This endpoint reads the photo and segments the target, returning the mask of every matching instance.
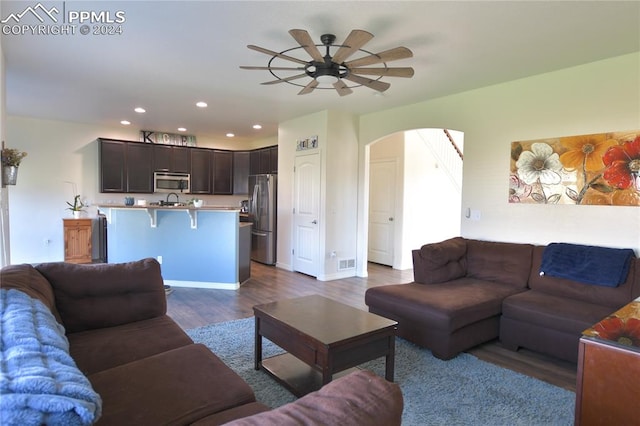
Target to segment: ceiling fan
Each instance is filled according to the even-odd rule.
[[[302,87],[299,95],[311,93],[315,89],[335,89],[340,96],[351,94],[354,87],[364,86],[383,93],[391,84],[380,80],[383,76],[411,78],[415,73],[412,67],[401,67],[391,68],[387,66],[387,62],[413,57],[413,53],[407,47],[399,47],[377,53],[367,51],[361,48],[373,38],[372,34],[363,30],[353,30],[341,45],[334,44],[336,36],[332,34],[323,34],[320,38],[322,44],[315,44],[307,31],[298,29],[293,29],[288,32],[300,46],[278,52],[249,44],[248,48],[271,56],[267,66],[240,66],[241,69],[256,70],[268,70],[277,80],[261,83],[266,85],[282,83],[286,83]],[[304,49],[312,59],[307,61],[286,54],[296,49]],[[298,63],[298,67],[277,66],[276,59]],[[304,71],[298,74],[282,77],[276,72],[288,72],[290,71]],[[307,84],[300,84],[294,81],[306,77],[312,78]],[[364,53],[365,55],[349,61],[346,60],[356,53]],[[382,64],[382,67],[366,68],[367,65]],[[323,55],[318,47],[324,47],[326,53]],[[348,87],[344,80],[355,84]],[[330,87],[320,87],[320,85],[330,85]]]

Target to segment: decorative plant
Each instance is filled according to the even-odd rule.
[[[27,152],[22,152],[17,149],[9,148],[3,148],[1,152],[1,159],[2,165],[8,167],[13,166],[18,167],[20,164],[23,158],[27,156]]]
[[[70,206],[66,209],[73,211],[74,212],[79,211],[77,212],[82,211],[85,206],[80,198],[82,196],[78,195],[75,195],[74,198],[73,204],[69,202],[66,203]]]

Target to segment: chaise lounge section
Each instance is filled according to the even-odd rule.
[[[612,250],[627,264],[617,285],[608,287],[540,273],[546,247],[515,243],[493,242],[456,237],[442,242],[425,245],[413,251],[414,271],[414,282],[369,288],[364,295],[370,311],[398,321],[397,335],[431,350],[434,356],[445,360],[453,358],[459,353],[482,343],[499,338],[506,347],[514,350],[523,347],[573,362],[577,361],[579,340],[582,331],[640,295],[640,263],[631,250],[622,250],[577,246],[578,250],[601,252]],[[574,262],[581,262],[577,255]]]

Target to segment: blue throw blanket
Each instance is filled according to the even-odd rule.
[[[69,345],[62,326],[58,323],[51,312],[42,302],[16,290],[0,289],[0,324],[1,330],[0,353],[0,422],[4,425],[85,425],[94,423],[101,414],[101,398],[93,389],[89,381],[79,370],[69,354]]]
[[[547,275],[574,280],[579,282],[610,287],[616,287],[625,282],[629,269],[631,260],[635,255],[632,249],[619,249],[561,243],[551,243],[544,249],[539,275]]]

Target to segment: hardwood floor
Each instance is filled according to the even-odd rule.
[[[299,297],[314,294],[318,294],[367,311],[364,301],[364,293],[368,288],[388,284],[407,283],[413,281],[413,270],[398,271],[386,266],[368,263],[368,278],[354,277],[331,281],[319,281],[310,276],[252,262],[251,277],[238,291],[185,288],[175,287],[168,297],[168,313],[182,328],[186,329],[253,316],[252,306],[282,299]],[[539,379],[575,392],[577,365],[523,349],[516,352],[503,348],[497,340],[479,346],[467,351],[480,359]]]

